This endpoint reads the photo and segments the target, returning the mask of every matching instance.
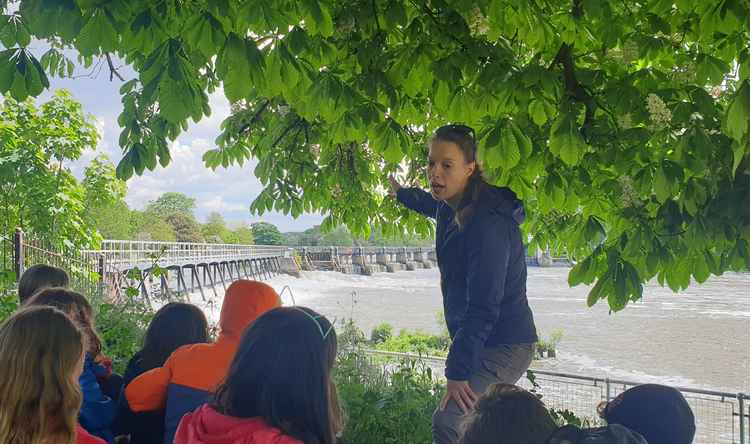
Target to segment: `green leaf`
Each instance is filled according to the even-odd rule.
[[[529,159],[532,154],[532,143],[530,139],[526,136],[514,122],[510,122],[509,126],[518,144],[521,159]]]
[[[748,127],[750,124],[750,80],[746,80],[742,82],[740,89],[737,92],[729,106],[726,116],[725,124],[727,135],[741,144],[748,131]]]
[[[732,146],[733,155],[733,159],[732,176],[735,176],[738,168],[744,157],[746,153],[746,147],[742,144],[736,141],[733,141]]]
[[[601,299],[605,296],[606,292],[611,285],[610,279],[611,279],[609,271],[603,275],[603,276],[599,278],[594,286],[589,293],[587,299],[587,303],[588,307],[592,307]]]
[[[569,166],[575,166],[580,162],[588,148],[579,131],[571,114],[561,114],[552,126],[549,141],[550,151],[561,159]]]
[[[82,55],[94,55],[114,51],[118,45],[118,34],[113,25],[105,10],[101,8],[96,8],[78,35],[76,41],[76,46]]]
[[[710,276],[710,272],[709,267],[706,261],[705,255],[701,254],[698,254],[692,257],[691,261],[693,265],[693,275],[696,281],[701,284],[707,281]]]
[[[717,58],[706,54],[702,54],[698,57],[697,64],[697,80],[700,85],[710,84],[715,85],[721,84],[724,78],[724,75],[729,72],[729,65]]]
[[[502,164],[501,151],[501,145],[502,131],[500,126],[496,126],[490,131],[480,143],[480,151],[479,156],[484,168],[490,170],[498,168]]]
[[[13,60],[16,50],[5,50],[0,53],[0,93],[4,93],[10,90],[16,71],[16,66]]]
[[[663,203],[671,197],[671,193],[672,185],[669,178],[666,173],[664,167],[658,167],[654,179],[654,191],[659,202]]]
[[[223,47],[226,37],[221,23],[212,15],[208,13],[204,13],[196,16],[187,26],[187,31],[186,40],[189,45],[196,48],[207,58],[209,58],[217,54],[219,50]]]
[[[518,142],[511,128],[506,124],[501,133],[501,140],[502,154],[500,157],[500,167],[505,170],[509,170],[515,167],[521,161],[521,155]]]
[[[390,31],[400,26],[405,26],[407,21],[407,15],[406,10],[402,1],[399,0],[388,3],[390,4],[385,8],[384,19],[385,28]]]
[[[224,83],[225,95],[232,103],[249,96],[254,86],[262,85],[265,66],[263,56],[253,41],[240,38],[237,34],[231,33],[228,37],[224,46],[217,60],[217,72]]]
[[[593,281],[595,272],[594,261],[593,255],[587,257],[582,261],[578,262],[569,272],[568,279],[569,286],[573,287],[582,283],[589,284]]]
[[[543,125],[548,121],[548,117],[547,113],[544,99],[534,99],[529,104],[528,112],[532,119],[535,124],[539,126]]]
[[[319,34],[325,37],[329,37],[333,35],[334,31],[333,21],[329,6],[327,2],[316,0],[304,0],[302,4],[306,11],[310,33],[314,35]]]
[[[748,50],[744,50],[741,54],[739,58],[739,80],[741,81],[750,79],[750,54]]]
[[[25,47],[29,45],[31,41],[31,35],[29,30],[20,15],[4,15],[0,17],[0,42],[8,48],[16,46]]]

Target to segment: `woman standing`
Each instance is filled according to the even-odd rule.
[[[519,224],[525,219],[522,204],[510,189],[491,186],[483,180],[476,158],[476,140],[474,130],[464,125],[446,125],[437,130],[429,143],[429,177],[431,193],[415,188],[404,188],[391,176],[391,184],[399,202],[409,208],[437,220],[436,245],[445,315],[452,341],[446,365],[447,392],[433,415],[433,441],[438,444],[453,444],[457,442],[463,415],[471,410],[478,397],[493,383],[514,384],[527,370],[532,360],[537,336],[532,314],[526,299],[526,256]]]

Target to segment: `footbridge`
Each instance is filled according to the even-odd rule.
[[[280,273],[299,275],[300,270],[322,270],[369,275],[374,273],[433,268],[437,260],[435,247],[301,247],[118,240],[104,240],[98,250],[62,251],[41,241],[26,236],[18,229],[12,239],[3,237],[3,268],[13,272],[17,278],[26,268],[39,263],[57,266],[68,271],[79,287],[103,286],[103,290],[113,298],[121,298],[134,289],[149,301],[154,296],[170,298],[199,293],[204,300],[209,292],[218,297],[217,289],[226,289],[231,282],[240,278],[267,280]],[[530,265],[556,265],[556,260],[547,255],[526,258]]]

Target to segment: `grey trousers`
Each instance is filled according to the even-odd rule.
[[[481,366],[470,378],[469,383],[473,391],[480,397],[489,386],[495,383],[515,384],[523,376],[530,366],[535,350],[535,344],[516,344],[514,345],[502,345],[484,349],[480,357]],[[458,443],[462,422],[464,418],[464,414],[455,402],[450,400],[445,410],[441,410],[439,405],[432,416],[432,431],[434,444],[454,444]]]

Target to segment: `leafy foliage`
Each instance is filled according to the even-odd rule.
[[[147,211],[142,212],[134,210],[130,212],[131,234],[131,238],[135,240],[147,240],[173,242],[177,240],[174,229],[164,218],[153,212]]]
[[[66,248],[91,246],[99,240],[91,221],[85,216],[86,206],[90,196],[96,193],[96,199],[103,201],[114,198],[114,190],[104,185],[115,176],[95,167],[90,168],[85,181],[81,184],[71,173],[65,164],[79,159],[84,151],[94,149],[99,137],[89,118],[85,116],[79,104],[66,91],[59,91],[47,102],[38,107],[31,101],[19,102],[7,96],[0,106],[0,216],[1,232],[8,235],[17,227]]]
[[[178,214],[190,217],[194,217],[193,212],[196,206],[195,199],[178,192],[165,192],[158,198],[155,201],[149,202],[146,211],[151,212],[162,217],[166,217],[174,214]]]
[[[368,237],[372,226],[382,226],[386,235],[404,231],[431,234],[431,223],[385,197],[388,173],[399,173],[406,182],[424,185],[425,140],[434,127],[449,121],[471,124],[479,130],[480,156],[488,181],[513,188],[526,202],[529,219],[524,228],[532,237],[531,247],[567,252],[578,264],[569,277],[571,284],[593,284],[589,303],[605,299],[614,311],[641,297],[642,283],[654,278],[676,291],[725,271],[747,269],[750,258],[750,126],[749,4],[739,1],[706,2],[701,0],[606,2],[587,0],[442,0],[431,2],[407,0],[273,0],[261,3],[235,0],[93,2],[22,0],[0,29],[0,40],[8,49],[0,54],[0,90],[19,98],[39,93],[63,62],[40,64],[27,48],[29,36],[79,51],[85,63],[113,51],[139,74],[122,86],[121,145],[126,153],[117,170],[122,179],[170,162],[169,143],[193,121],[209,115],[208,94],[221,86],[232,103],[232,114],[223,124],[216,148],[203,156],[208,168],[242,164],[252,156],[259,160],[255,173],[266,187],[251,206],[258,213],[274,210],[293,215],[318,211],[326,214],[324,231],[345,224],[358,236]]]
[[[83,183],[86,190],[85,205],[85,215],[97,229],[100,235],[106,239],[129,239],[132,231],[130,211],[124,199],[127,189],[126,183],[116,177],[115,168],[106,155],[100,155],[91,162],[85,169]]]
[[[367,357],[353,351],[340,356],[334,373],[339,394],[348,418],[343,438],[346,442],[369,443],[432,443],[431,427],[429,419],[444,390],[435,382],[431,368],[420,361],[408,360],[388,366],[383,366],[369,361]]]
[[[187,215],[180,213],[173,213],[165,216],[165,221],[173,228],[177,243],[178,242],[185,242],[198,243],[205,242],[199,224],[192,215]]]
[[[261,245],[282,245],[284,240],[283,236],[275,225],[263,222],[252,223],[251,228],[253,237],[256,244]]]

